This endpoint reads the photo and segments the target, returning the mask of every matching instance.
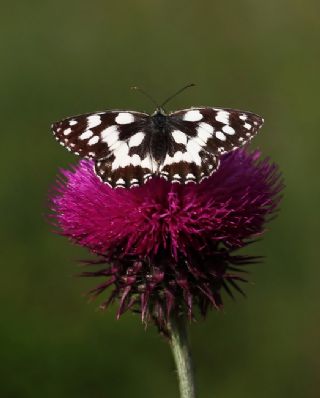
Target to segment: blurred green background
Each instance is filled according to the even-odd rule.
[[[133,85],[140,85],[160,100],[188,82],[198,84],[170,102],[171,109],[199,105],[227,106],[253,111],[264,116],[266,121],[263,131],[252,143],[280,165],[287,185],[279,217],[271,223],[268,234],[249,251],[268,256],[264,264],[252,267],[251,282],[246,288],[248,299],[240,298],[234,303],[227,299],[224,312],[211,312],[206,321],[192,324],[191,331],[199,398],[268,397],[319,397],[320,336],[319,279],[319,136],[320,48],[319,1],[286,0],[202,1],[165,0],[107,1],[21,1],[1,2],[0,28],[1,176],[1,257],[0,396],[13,398],[62,397],[134,397],[173,398],[179,396],[170,350],[153,327],[144,329],[138,316],[128,314],[116,322],[114,309],[102,313],[96,310],[98,303],[88,303],[84,295],[97,281],[73,278],[78,271],[76,260],[88,257],[87,252],[70,244],[66,239],[53,234],[45,219],[47,193],[60,167],[66,167],[78,160],[55,142],[49,130],[51,122],[70,115],[109,108],[123,108],[152,111],[152,106],[145,98],[127,88]]]

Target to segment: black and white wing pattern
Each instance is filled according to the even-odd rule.
[[[83,157],[93,159],[95,163],[95,173],[105,183],[115,188],[121,187],[129,188],[141,185],[154,176],[160,176],[171,182],[183,183],[198,182],[211,175],[218,168],[220,156],[244,145],[255,135],[263,123],[263,119],[259,116],[252,113],[229,109],[203,107],[176,111],[167,115],[160,107],[151,115],[134,111],[114,110],[85,114],[68,118],[53,124],[52,128],[55,138],[70,151]]]
[[[156,172],[156,166],[150,155],[145,137],[145,127],[146,121],[151,117],[147,114],[133,111],[110,110],[102,112],[90,113],[67,118],[52,125],[52,129],[55,137],[59,143],[74,153],[83,157],[95,160],[95,171],[102,181],[114,187],[125,187],[138,186],[142,184]]]
[[[170,181],[184,183],[195,182],[199,182],[206,178],[216,171],[219,165],[219,159],[221,155],[241,147],[254,137],[263,124],[263,119],[259,116],[255,114],[238,110],[225,108],[205,108],[192,108],[184,110],[179,110],[168,115],[170,122],[171,129],[167,152],[166,156],[159,169],[159,174]]]

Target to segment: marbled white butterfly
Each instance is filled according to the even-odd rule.
[[[67,118],[52,125],[53,134],[57,140],[70,151],[85,158],[93,159],[95,163],[95,172],[102,181],[114,188],[122,187],[129,188],[141,185],[154,176],[159,176],[171,182],[183,183],[200,182],[217,170],[220,156],[244,145],[254,136],[263,124],[263,119],[256,114],[228,108],[195,107],[166,114],[163,107],[173,95],[151,114],[125,110],[107,110],[102,112],[90,113]]]

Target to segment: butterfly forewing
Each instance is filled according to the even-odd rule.
[[[249,112],[245,112],[233,109],[223,108],[192,108],[175,112],[170,114],[173,121],[180,123],[185,129],[186,134],[190,137],[196,137],[205,144],[203,148],[207,151],[216,155],[228,152],[241,146],[248,142],[257,132],[263,124],[263,119],[259,116]]]
[[[52,125],[52,129],[57,140],[70,151],[83,157],[98,159],[106,157],[110,155],[115,144],[119,141],[125,141],[138,131],[147,114],[129,111],[111,111],[90,113],[67,118]]]

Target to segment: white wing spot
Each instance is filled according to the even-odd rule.
[[[202,119],[203,117],[199,110],[193,110],[186,112],[183,117],[184,122],[185,121],[189,121],[193,122],[194,121],[198,121]]]
[[[98,136],[94,136],[88,141],[88,145],[95,145],[97,142],[98,144],[99,138]]]
[[[130,188],[137,187],[139,186],[139,181],[136,179],[132,179],[130,182]]]
[[[216,116],[215,118],[217,121],[227,125],[229,124],[229,112],[221,110],[219,111],[218,111]]]
[[[116,185],[118,186],[122,186],[125,185],[125,180],[121,178],[120,178],[116,181]]]
[[[186,145],[187,143],[187,138],[186,134],[179,130],[174,130],[172,133],[173,138],[175,142],[179,144],[183,144]]]
[[[119,133],[116,125],[112,125],[103,130],[100,134],[102,142],[106,143],[107,144],[109,148],[115,144],[119,139]]]
[[[178,174],[174,174],[173,177],[173,179],[177,179],[180,180],[181,178],[182,177]]]
[[[181,151],[177,151],[174,155],[172,159],[173,159],[173,163],[178,163],[182,161],[183,157],[183,153]]]
[[[165,165],[170,165],[174,163],[179,163],[183,158],[183,153],[181,151],[177,151],[172,158],[169,154],[167,154],[165,159],[162,165],[162,167],[167,166]]]
[[[197,129],[198,137],[206,144],[209,138],[211,138],[214,131],[213,127],[210,125],[206,123],[202,122],[203,123],[200,123]]]
[[[79,136],[80,141],[81,140],[83,140],[91,138],[93,136],[93,132],[90,130],[88,130],[84,132]]]
[[[248,117],[244,114],[242,114],[238,117],[242,120],[245,121],[247,118]]]
[[[68,135],[72,132],[72,129],[70,128],[68,128],[64,130],[63,134],[67,136]]]
[[[112,164],[112,170],[116,169],[120,167],[126,167],[131,164],[131,159],[128,155],[129,149],[128,144],[122,141],[119,141],[119,145],[116,148],[113,153],[115,157],[115,159]]]
[[[135,154],[131,157],[131,164],[134,166],[139,166],[141,163],[141,159],[139,155]]]
[[[112,166],[112,170],[114,170],[118,168],[124,168],[130,165],[131,164],[134,166],[138,166],[142,165],[141,159],[139,155],[135,154],[131,156],[128,155],[129,151],[129,147],[126,142],[120,141],[118,142],[120,143],[114,151],[115,160],[113,161]],[[150,166],[152,166],[151,163]]]
[[[199,154],[202,149],[202,147],[197,140],[193,139],[192,139],[188,141],[187,148],[187,153],[196,164],[196,165],[201,166],[201,158]]]
[[[76,125],[78,122],[79,121],[74,120],[70,120],[69,123],[70,126]]]
[[[245,123],[244,125],[244,129],[245,127],[248,131],[249,130],[253,127],[248,123]]]
[[[129,124],[133,122],[134,122],[134,118],[133,114],[132,114],[128,112],[120,112],[115,119],[115,122],[122,125],[123,124]]]
[[[101,119],[99,115],[95,114],[96,115],[92,115],[87,118],[87,128],[90,129],[95,127],[101,124]]]
[[[222,140],[220,141],[224,141],[226,140],[226,136],[220,131],[217,131],[215,134],[217,139]]]
[[[230,126],[229,125],[225,125],[224,127],[223,125],[222,131],[227,134],[229,135],[233,135],[235,134],[235,130]]]
[[[158,166],[158,164],[152,159],[150,155],[147,155],[141,162],[141,166],[142,168],[146,168],[152,171],[157,170]]]
[[[128,144],[130,148],[139,146],[142,142],[144,138],[145,134],[141,132],[139,132],[130,137]]]
[[[183,152],[183,157],[182,159],[184,162],[191,163],[193,162],[193,159],[190,153],[189,152],[185,152],[184,154]]]
[[[187,177],[185,178],[190,180],[191,178],[191,180],[196,178],[194,174],[190,173],[189,173],[185,176]]]

